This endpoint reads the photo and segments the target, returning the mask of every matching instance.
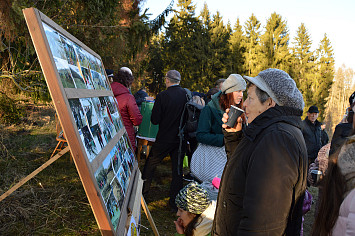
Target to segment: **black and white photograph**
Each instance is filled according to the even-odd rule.
[[[94,106],[92,101],[91,98],[81,98],[80,101],[81,103],[86,116],[89,127],[91,127],[97,124],[98,124],[98,120]]]
[[[69,104],[71,108],[72,113],[77,126],[77,128],[79,131],[82,127],[87,126],[87,123],[84,111],[80,102],[79,99],[69,99]]]
[[[53,56],[64,60],[67,60],[66,53],[61,41],[60,35],[49,26],[47,24],[43,23],[44,30],[47,37],[50,48]]]
[[[94,160],[98,153],[98,148],[97,148],[93,137],[88,127],[89,126],[84,126],[80,131],[79,129],[79,133],[85,148],[86,153],[89,161],[91,162]]]

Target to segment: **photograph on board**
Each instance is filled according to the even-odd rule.
[[[85,82],[80,72],[78,67],[73,65],[69,64],[70,71],[75,84],[75,87],[78,89],[87,89]]]
[[[124,170],[121,164],[121,168],[120,166],[117,176],[118,180],[122,187],[124,193],[126,193],[128,185],[127,180],[127,178],[124,172]]]
[[[91,98],[80,98],[80,101],[81,103],[86,116],[89,127],[91,127],[97,124],[98,124],[98,120],[95,108],[94,109],[93,100],[92,102]]]
[[[56,65],[59,76],[61,80],[62,84],[64,88],[75,88],[75,85],[71,75],[67,61],[59,58],[58,57],[54,57],[54,61]]]
[[[102,132],[103,136],[106,141],[107,144],[112,138],[111,134],[107,125],[105,121],[103,120],[105,119],[100,120],[99,118],[99,125]]]
[[[94,175],[100,189],[102,197],[105,203],[106,204],[110,194],[111,190],[111,182],[112,182],[115,175],[113,170],[111,154],[108,154],[104,161],[103,161],[101,165],[96,171]]]
[[[81,67],[89,68],[89,61],[88,56],[92,54],[89,53],[81,47],[75,43],[73,43],[73,46],[76,52]]]
[[[119,152],[115,146],[111,151],[112,158],[113,168],[115,173],[117,174],[120,166],[121,166],[122,163],[120,158],[119,156]]]
[[[79,130],[83,127],[88,125],[87,124],[85,114],[81,104],[79,100],[80,99],[69,99],[69,104],[71,108],[72,113],[77,126],[78,131]]]
[[[93,83],[91,77],[91,75],[88,69],[84,67],[79,68],[81,69],[81,72],[82,76],[84,79],[85,84],[87,89],[94,89]]]
[[[68,39],[62,36],[61,35],[61,40],[65,51],[66,53],[68,64],[76,66],[80,65],[74,48],[72,44],[71,40]]]
[[[62,43],[60,35],[54,30],[51,27],[44,23],[42,23],[47,39],[49,46],[53,56],[64,60],[67,60],[66,53]]]
[[[89,126],[86,126],[79,130],[79,134],[84,145],[85,150],[89,161],[91,162],[94,160],[98,153],[98,149],[96,145],[92,135],[88,127]]]
[[[114,230],[116,230],[117,229],[120,215],[120,208],[118,204],[118,202],[115,198],[113,192],[113,190],[111,190],[110,196],[106,204],[106,208],[112,223]]]
[[[90,129],[94,139],[94,141],[98,150],[97,149],[98,153],[107,145],[106,141],[103,136],[99,127],[99,124],[97,124],[95,125],[90,127]]]
[[[112,185],[113,193],[119,204],[120,208],[122,207],[123,203],[123,202],[125,195],[123,191],[123,189],[117,178],[114,178],[111,185]]]

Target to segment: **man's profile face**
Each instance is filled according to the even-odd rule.
[[[309,120],[313,123],[317,120],[319,113],[309,113],[308,111],[307,115],[308,119]]]

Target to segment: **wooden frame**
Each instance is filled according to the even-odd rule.
[[[141,195],[141,191],[136,188],[142,184],[136,184],[140,181],[140,174],[135,156],[118,110],[117,104],[107,78],[102,62],[101,57],[38,10],[34,8],[28,8],[23,10],[30,34],[33,42],[56,110],[77,169],[100,230],[103,235],[122,235],[127,233],[127,219],[133,214],[132,209],[140,209],[140,201],[132,200]]]

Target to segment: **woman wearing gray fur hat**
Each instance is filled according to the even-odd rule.
[[[219,235],[300,235],[302,216],[302,206],[306,187],[307,167],[307,150],[301,130],[301,117],[304,105],[303,98],[294,81],[286,72],[276,69],[268,69],[261,72],[255,77],[244,77],[249,83],[247,87],[248,96],[244,103],[248,125],[243,131],[239,122],[233,129],[223,125],[226,131],[231,131],[225,137],[226,145],[242,134],[242,138],[239,142],[235,142],[236,148],[231,157],[227,162],[221,180],[217,202],[217,206],[212,234]],[[222,121],[227,122],[228,116],[225,112]]]
[[[182,189],[180,191],[177,195],[175,201],[178,208],[177,215],[179,218],[174,222],[176,227],[177,232],[174,236],[180,235],[193,236],[201,236],[210,235],[215,211],[215,201],[210,201],[207,191],[196,182],[191,182]]]
[[[201,181],[212,182],[212,179],[216,177],[221,177],[227,158],[228,150],[225,150],[224,143],[224,137],[222,131],[222,118],[224,111],[232,105],[243,108],[243,93],[246,88],[246,83],[240,74],[231,74],[223,83],[220,91],[213,95],[210,102],[202,109],[199,119],[196,137],[199,144],[192,157],[191,164],[191,173]]]

